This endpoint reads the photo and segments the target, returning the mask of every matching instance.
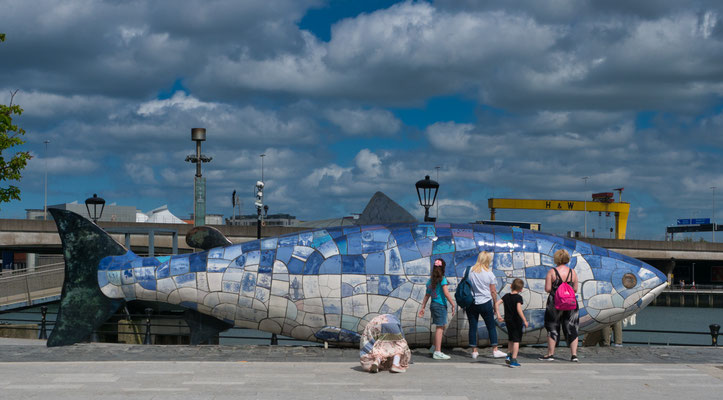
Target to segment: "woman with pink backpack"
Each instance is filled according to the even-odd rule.
[[[565,339],[571,349],[571,362],[578,362],[577,351],[578,344],[579,310],[576,297],[578,290],[578,277],[575,271],[567,266],[570,260],[570,255],[565,249],[559,249],[554,254],[554,260],[556,267],[549,270],[545,280],[545,290],[549,295],[547,301],[544,321],[545,327],[548,332],[548,349],[546,355],[539,357],[540,360],[553,361],[555,349],[560,337],[560,329],[565,335]]]

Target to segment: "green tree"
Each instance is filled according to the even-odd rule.
[[[6,155],[8,150],[25,143],[23,139],[25,132],[23,129],[13,124],[13,116],[22,114],[22,108],[13,104],[13,100],[18,91],[16,89],[11,95],[9,105],[0,104],[0,182],[9,181],[19,181],[21,178],[21,172],[25,167],[28,161],[31,157],[28,151],[19,151],[11,154],[10,158],[6,159]],[[0,203],[4,203],[13,200],[20,200],[20,189],[14,185],[9,185],[5,187],[3,182],[0,188]],[[5,38],[5,34],[0,34],[0,42],[4,42]]]

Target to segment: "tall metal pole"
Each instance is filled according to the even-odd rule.
[[[45,140],[44,142],[45,146],[45,170],[44,191],[44,220],[47,220],[47,184],[48,166],[47,157],[49,140]]]
[[[206,140],[206,132],[205,128],[192,128],[191,132],[192,140],[196,142],[196,156],[190,155],[186,157],[186,161],[189,162],[196,163],[196,174],[194,178],[194,226],[200,226],[205,225],[206,207],[206,190],[205,179],[201,173],[201,164],[204,162],[210,162],[212,159],[201,154],[201,142]]]
[[[201,141],[197,139],[196,144],[196,159],[200,161],[201,153]],[[201,169],[201,162],[197,162],[196,165],[196,172],[195,176],[197,177],[201,177],[202,176]]]
[[[201,168],[201,140],[195,140],[196,146],[196,172],[194,182],[194,226],[200,226],[205,225],[205,181],[202,177]],[[196,139],[201,139],[201,130],[197,131],[192,131],[192,136],[195,132],[200,136]],[[205,129],[202,130],[202,139],[205,140]]]
[[[587,188],[586,190],[587,181],[589,178],[589,176],[582,177],[585,183],[585,192],[584,197],[585,195],[584,204],[585,215],[584,219],[585,223],[585,226],[584,231],[585,229],[584,237],[587,237],[587,210],[586,206],[587,200]]]
[[[262,209],[264,208],[263,203],[263,196],[258,196],[258,193],[263,193],[264,183],[264,160],[265,154],[260,154],[261,162],[261,185],[257,185],[257,192],[258,202],[256,203],[257,209],[257,239],[260,240],[261,238],[261,227],[263,219]],[[276,334],[272,333],[270,340],[270,345],[278,345],[278,339]],[[265,208],[268,209],[268,207]]]
[[[436,166],[435,168],[437,173],[436,174],[436,179],[438,183],[439,181],[439,171],[441,166]],[[437,201],[436,206],[436,219],[440,218],[439,217],[439,201]]]
[[[712,222],[712,241],[715,242],[715,232],[716,228],[715,215],[715,191],[717,187],[714,186],[709,188],[712,189],[713,193],[713,203]]]
[[[255,204],[257,208],[257,239],[261,239],[261,227],[263,216],[262,218],[263,200],[264,176],[264,160],[265,154],[260,154],[261,162],[261,177],[260,186],[257,182],[257,201]]]

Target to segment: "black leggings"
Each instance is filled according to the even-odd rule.
[[[565,336],[565,339],[568,344],[578,338],[579,316],[578,309],[562,311],[563,310],[557,310],[554,305],[554,296],[550,295],[548,298],[545,314],[544,323],[545,327],[548,332],[548,336],[558,342],[560,339],[560,328]]]

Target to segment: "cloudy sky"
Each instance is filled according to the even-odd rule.
[[[489,218],[488,197],[583,199],[587,195],[624,186],[623,200],[631,203],[628,238],[663,239],[665,227],[681,217],[711,217],[715,189],[719,215],[723,216],[723,8],[718,0],[597,1],[573,0],[428,1],[218,0],[179,1],[0,0],[0,29],[8,38],[0,47],[0,102],[7,104],[11,90],[20,89],[14,100],[26,110],[19,121],[27,132],[25,148],[33,154],[20,184],[23,201],[0,205],[0,218],[23,218],[25,208],[43,208],[43,179],[46,162],[49,170],[48,204],[81,201],[95,193],[109,201],[147,211],[166,203],[174,214],[187,218],[192,211],[193,166],[183,161],[194,149],[190,128],[206,127],[208,138],[203,152],[214,159],[203,167],[208,187],[208,212],[231,215],[231,193],[235,188],[242,196],[244,213],[252,213],[252,185],[261,175],[260,153],[266,154],[264,171],[270,212],[291,213],[301,219],[329,218],[360,212],[374,192],[382,191],[421,218],[413,184],[426,174],[439,178],[439,220],[462,222]],[[583,231],[583,214],[500,210],[499,219],[542,222],[545,232]],[[607,232],[613,219],[590,213],[587,228]]]

